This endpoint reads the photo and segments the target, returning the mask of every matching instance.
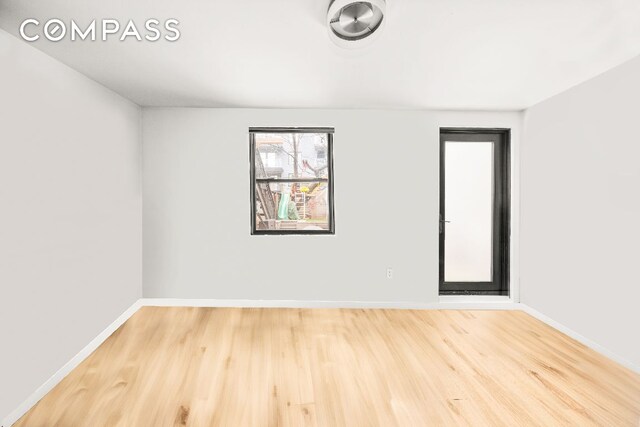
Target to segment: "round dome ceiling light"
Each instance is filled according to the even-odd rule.
[[[328,10],[327,17],[330,36],[335,43],[343,47],[360,47],[372,41],[375,35],[379,34],[383,26],[385,9],[386,4],[384,0],[354,1],[355,0],[333,0],[330,5]]]

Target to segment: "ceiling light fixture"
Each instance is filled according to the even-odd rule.
[[[328,8],[327,19],[330,36],[333,41],[340,46],[345,47],[360,47],[371,42],[380,32],[385,21],[384,16],[386,4],[384,0],[352,1],[354,0],[333,0]]]

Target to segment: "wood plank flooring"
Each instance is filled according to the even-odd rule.
[[[438,426],[442,425],[541,426],[639,426],[640,417],[640,377],[521,311],[474,311],[323,309],[256,309],[144,307],[14,425],[19,426],[139,426]]]

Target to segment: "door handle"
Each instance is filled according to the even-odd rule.
[[[444,230],[444,225],[445,223],[449,223],[452,221],[442,219],[442,215],[440,215],[439,224],[439,230],[440,234],[442,234]]]

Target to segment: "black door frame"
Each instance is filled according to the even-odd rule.
[[[439,287],[440,295],[509,295],[510,261],[510,172],[510,129],[494,128],[440,128],[440,175],[439,268]],[[446,140],[451,141],[484,142],[494,142],[494,185],[493,224],[493,267],[492,282],[444,282],[446,220],[445,205],[445,144]]]

